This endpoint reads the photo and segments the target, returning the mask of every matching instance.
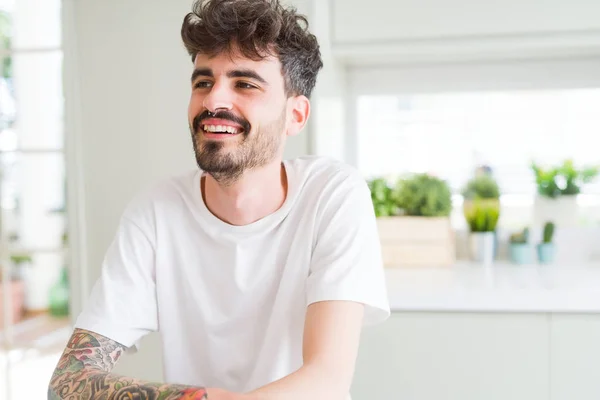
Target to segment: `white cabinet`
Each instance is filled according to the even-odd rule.
[[[386,324],[364,329],[352,391],[352,400],[388,399],[411,400],[503,400],[507,399],[524,400],[595,400],[600,398],[600,314],[536,313],[457,313],[421,312],[415,313],[395,312]]]
[[[595,0],[451,0],[328,0],[330,5],[330,32],[333,55],[347,65],[431,64],[436,63],[485,61],[498,60],[548,59],[598,56],[600,50],[600,2]],[[324,0],[312,0],[324,4]]]
[[[600,316],[596,314],[588,314],[560,315],[554,314],[552,317],[551,328],[551,376],[552,400],[588,400],[600,398]]]
[[[364,330],[351,394],[354,400],[400,399],[405,400],[504,400],[508,399],[549,400],[549,316],[545,314],[486,314],[464,313],[394,313],[389,321],[379,326],[368,328]]]
[[[436,40],[446,38],[462,39],[476,36],[481,37],[523,35],[522,36],[572,33],[596,30],[600,29],[600,2],[593,0],[496,0],[368,0],[331,0],[333,5],[332,22],[333,39],[335,43],[362,43],[374,41]]]

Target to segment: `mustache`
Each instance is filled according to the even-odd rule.
[[[229,111],[219,111],[213,114],[209,115],[208,109],[195,117],[193,121],[193,126],[194,132],[198,132],[203,120],[210,118],[214,118],[226,120],[230,121],[239,125],[243,128],[243,132],[246,136],[249,133],[251,126],[247,120],[237,116]]]

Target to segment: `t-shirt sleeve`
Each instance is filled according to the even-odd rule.
[[[145,335],[158,329],[154,266],[155,255],[153,243],[146,233],[130,218],[123,215],[115,236],[105,255],[100,275],[82,312],[76,320],[75,327],[91,331],[109,338],[135,351],[139,346],[139,340]]]
[[[390,316],[390,310],[377,225],[368,187],[363,179],[352,179],[347,181],[342,189],[335,190],[326,203],[320,218],[307,284],[307,300],[309,304],[321,301],[334,300],[356,301],[365,305],[364,325],[370,325],[382,322]]]

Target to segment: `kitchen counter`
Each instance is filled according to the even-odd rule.
[[[552,266],[530,265],[514,265],[506,263],[497,263],[488,267],[466,262],[460,262],[451,267],[437,268],[385,268],[391,311],[472,312],[540,312],[573,313],[600,313],[600,262],[583,265],[560,265]]]

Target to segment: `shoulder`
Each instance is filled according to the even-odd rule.
[[[297,174],[297,181],[299,188],[299,194],[300,202],[305,206],[309,205],[315,207],[318,217],[322,218],[327,215],[336,214],[346,209],[353,213],[360,210],[370,211],[371,205],[370,193],[367,182],[358,169],[344,162],[327,157],[319,156],[300,157],[291,161]]]
[[[192,202],[194,194],[193,191],[195,178],[199,176],[200,172],[196,170],[191,170],[179,174],[166,177],[139,191],[128,203],[123,211],[122,218],[140,223],[147,222],[147,220],[155,218],[157,214],[168,213],[184,204]]]
[[[350,190],[363,190],[368,187],[366,181],[358,169],[342,161],[330,157],[322,156],[304,156],[289,161],[290,165],[294,168],[298,176],[298,180],[300,184],[311,189],[329,190],[333,192],[342,192]]]

